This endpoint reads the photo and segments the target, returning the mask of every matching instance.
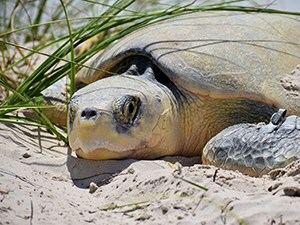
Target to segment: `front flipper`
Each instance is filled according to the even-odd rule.
[[[285,119],[285,110],[280,110],[272,116],[269,124],[260,123],[258,124],[250,124],[248,123],[235,125],[225,129],[210,140],[203,149],[202,161],[206,164],[211,164],[225,169],[236,170],[248,175],[255,176],[260,176],[267,173],[273,169],[283,167],[295,160],[300,159],[300,117],[294,116],[290,116]]]

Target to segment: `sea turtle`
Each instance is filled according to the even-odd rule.
[[[96,160],[133,158],[140,159],[152,159],[170,155],[202,156],[202,161],[229,168],[237,169],[247,174],[257,176],[300,157],[300,108],[300,77],[299,68],[292,72],[300,61],[300,17],[275,14],[219,12],[203,13],[199,12],[180,16],[151,25],[127,36],[110,47],[94,62],[98,70],[90,70],[82,81],[90,84],[75,93],[70,102],[68,134],[70,146],[79,157]],[[266,121],[280,108],[287,109],[288,113],[298,116],[289,117],[285,123],[262,125],[242,124]],[[220,132],[217,139],[203,150],[208,141]],[[277,145],[284,133],[287,141]],[[232,128],[224,129],[236,124],[240,124]],[[220,150],[223,146],[226,151]]]

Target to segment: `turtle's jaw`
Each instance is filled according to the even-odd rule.
[[[103,148],[98,148],[90,152],[85,152],[81,149],[77,149],[75,152],[77,156],[77,157],[90,160],[104,160],[125,159],[130,159],[128,158],[135,159],[155,159],[163,155],[159,155],[164,151],[162,151],[163,149],[152,147],[154,148],[136,148],[131,150],[121,151],[114,151]]]
[[[120,159],[129,158],[133,155],[134,151],[122,151],[124,152],[111,151],[107,149],[102,148],[98,148],[90,152],[85,152],[81,149],[77,149],[75,152],[78,157],[81,158],[92,160],[101,160],[116,159]]]

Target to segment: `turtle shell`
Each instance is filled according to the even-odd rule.
[[[118,73],[130,65],[131,58],[140,57],[140,63],[146,60],[150,60],[179,88],[198,96],[224,99],[233,98],[243,98],[250,99],[289,109],[289,112],[299,114],[300,102],[299,96],[294,97],[288,84],[295,78],[291,75],[287,75],[299,64],[300,54],[300,21],[297,17],[275,14],[270,14],[219,12],[202,13],[198,12],[185,15],[153,24],[137,31],[120,40],[104,52],[95,62],[100,70],[96,72],[90,71],[90,75],[85,77],[85,82],[90,83],[96,80]]]

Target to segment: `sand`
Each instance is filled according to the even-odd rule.
[[[300,162],[296,161],[286,173],[274,173],[272,177],[267,175],[261,178],[253,178],[234,171],[227,171],[211,166],[201,165],[198,157],[191,158],[179,157],[167,157],[156,160],[124,160],[90,161],[77,158],[65,145],[46,132],[35,127],[28,127],[0,124],[0,224],[273,224],[300,224]]]

